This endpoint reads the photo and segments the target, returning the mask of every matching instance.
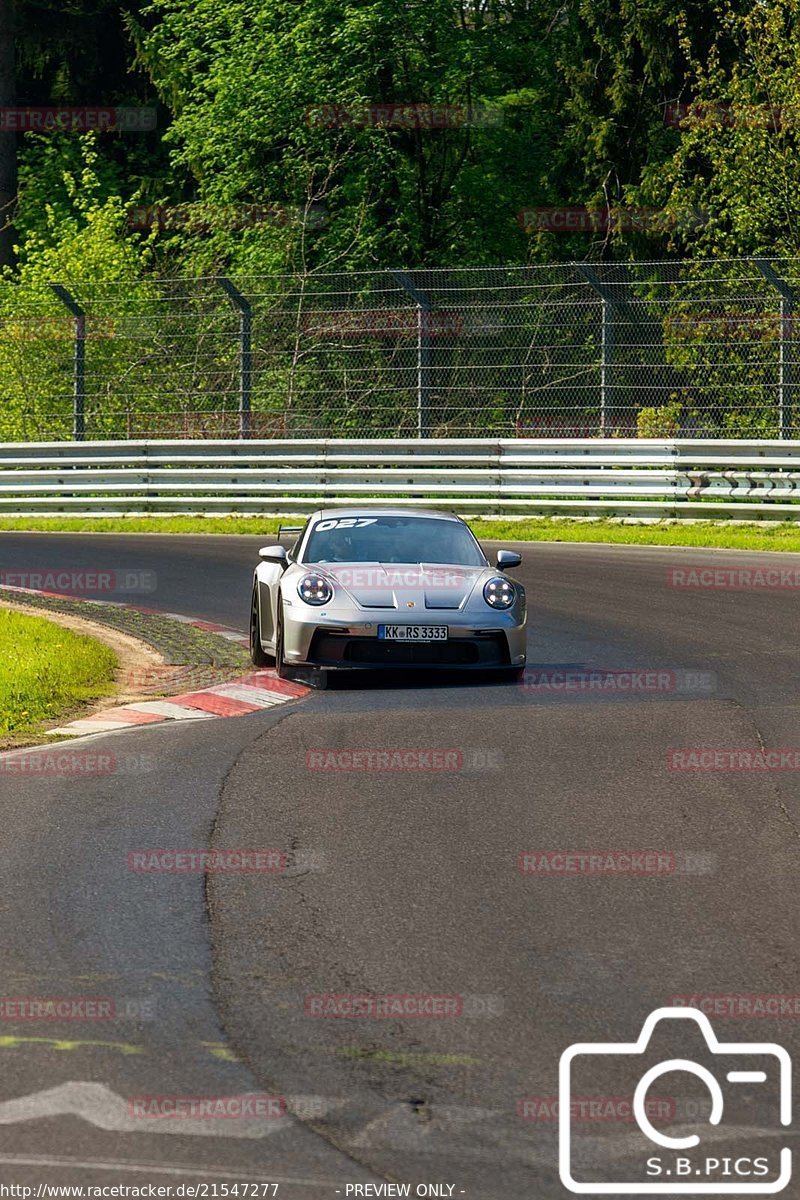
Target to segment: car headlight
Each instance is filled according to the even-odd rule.
[[[320,606],[329,602],[333,596],[333,589],[330,583],[324,576],[314,573],[308,573],[299,582],[297,588],[298,593],[302,600],[309,605]]]
[[[508,609],[514,602],[516,593],[513,584],[507,579],[503,577],[494,577],[485,584],[483,591],[484,599],[489,606],[496,609]]]

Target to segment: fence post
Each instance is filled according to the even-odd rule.
[[[792,414],[792,365],[793,341],[792,336],[794,297],[792,288],[774,269],[767,260],[758,258],[754,260],[761,273],[767,281],[780,294],[780,327],[778,373],[778,414],[779,436],[783,439],[791,436]]]
[[[615,345],[614,338],[614,311],[617,299],[611,287],[604,284],[590,266],[578,263],[578,269],[595,292],[600,296],[602,301],[601,318],[601,375],[600,398],[600,436],[606,436],[608,410],[613,407],[613,370]]]
[[[68,290],[60,284],[50,284],[51,289],[66,307],[74,319],[73,366],[73,438],[76,442],[85,440],[85,356],[86,334],[86,313]]]
[[[239,340],[240,344],[239,383],[239,438],[244,439],[251,438],[252,428],[252,305],[227,277],[217,277],[217,281],[226,293],[239,313]]]
[[[417,306],[417,433],[420,438],[430,437],[431,352],[430,331],[431,326],[430,315],[432,307],[429,297],[417,289],[413,282],[405,272],[394,270],[390,273],[395,277]]]

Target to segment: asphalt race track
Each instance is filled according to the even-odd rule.
[[[522,543],[529,608],[529,673],[524,685],[413,676],[351,679],[276,710],[231,720],[145,728],[85,743],[112,752],[119,767],[107,774],[0,778],[3,887],[0,915],[3,996],[113,997],[119,1016],[112,1022],[0,1022],[0,1181],[26,1184],[277,1182],[279,1197],[344,1197],[346,1185],[401,1181],[440,1186],[473,1200],[547,1200],[568,1195],[558,1176],[557,1124],[548,1105],[558,1091],[558,1057],[571,1043],[634,1041],[647,1015],[674,997],[795,997],[797,986],[800,778],[798,771],[676,770],[675,748],[800,748],[798,588],[687,589],[670,586],[672,568],[800,567],[800,555]],[[264,539],[1,534],[3,570],[71,568],[156,572],[156,591],[123,599],[245,628],[255,552]],[[126,867],[134,847],[280,847],[290,853],[287,871],[273,876],[180,874],[138,875]],[[129,1098],[154,1095],[225,1096],[250,1092],[279,1094],[296,1115],[279,1120],[149,1121],[130,1117]],[[447,1016],[329,1018],[316,1015],[315,996],[387,995],[450,997]],[[450,750],[449,770],[314,769],[319,762],[345,764],[351,750]],[[799,1018],[718,1015],[714,1030],[725,1041],[771,1041],[800,1052]],[[591,851],[655,857],[657,869],[542,874],[540,854]],[[600,1156],[609,1178],[631,1152],[631,1123],[608,1119],[583,1126],[579,1153]],[[544,672],[620,671],[618,689],[566,688]],[[713,1153],[731,1154],[752,1131],[731,1120],[713,1132]],[[692,1088],[664,1079],[658,1092],[679,1108]],[[625,1087],[593,1080],[585,1095],[625,1096]],[[680,1032],[662,1057],[689,1054],[690,1035]],[[772,1145],[794,1144],[792,1132],[776,1130]]]

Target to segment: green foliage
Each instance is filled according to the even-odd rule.
[[[684,119],[672,154],[645,167],[638,195],[666,205],[691,208],[702,217],[697,229],[676,234],[674,248],[701,257],[760,254],[776,257],[796,255],[800,249],[800,10],[797,0],[764,0],[743,8],[728,0],[718,0],[711,9],[713,42],[704,56],[693,52],[685,36],[683,42],[689,64],[693,109]]]
[[[270,432],[307,425],[334,433],[381,428],[388,402],[379,389],[352,387],[344,415],[317,411],[339,347],[327,347],[325,362],[303,345],[300,317],[293,324],[280,273],[293,273],[300,289],[322,272],[390,267],[473,266],[559,259],[648,259],[682,255],[698,260],[695,299],[725,299],[716,264],[723,255],[800,254],[800,0],[544,0],[165,0],[18,0],[18,98],[25,103],[159,105],[156,133],[21,135],[19,142],[19,199],[14,221],[18,260],[0,281],[0,316],[10,334],[0,340],[0,439],[61,437],[71,429],[71,343],[56,331],[66,312],[47,285],[55,279],[70,287],[91,313],[105,304],[102,288],[118,284],[114,334],[87,344],[93,378],[125,382],[93,397],[95,432],[163,432],[166,413],[185,416],[187,433],[227,433],[230,426],[192,423],[201,398],[235,394],[235,318],[226,301],[204,308],[206,296],[185,302],[166,331],[146,324],[158,279],[177,280],[222,274],[264,278],[254,332],[254,409]],[[774,436],[775,418],[752,411],[774,409],[776,345],[760,335],[749,350],[726,330],[715,342],[673,324],[686,313],[668,313],[658,334],[666,349],[670,403],[638,413],[641,437],[712,428],[726,435]],[[659,209],[660,220],[593,232],[524,232],[516,218],[521,209],[568,206]],[[352,116],[380,105],[417,105],[489,112],[491,120],[430,129],[318,118],[327,105]],[[553,373],[535,358],[522,374],[514,397],[498,382],[492,417],[535,436],[527,411]],[[203,219],[138,233],[129,226],[126,210],[137,204],[189,207]],[[224,215],[234,205],[278,205],[289,217],[236,228]],[[363,375],[376,363],[406,369],[414,348],[373,343],[364,349]],[[678,99],[706,106],[676,129],[664,118]],[[468,396],[441,417],[441,434],[464,419]],[[588,311],[573,322],[586,321],[585,357],[597,356]],[[397,418],[398,434],[412,431],[412,405]],[[40,320],[39,335],[22,338],[18,322]],[[533,344],[534,330],[505,334]],[[653,329],[665,316],[654,307]]]
[[[283,249],[287,266],[479,262],[524,258],[526,241],[515,220],[516,211],[535,199],[552,131],[548,118],[554,102],[555,68],[547,33],[548,15],[527,7],[465,8],[449,0],[378,0],[353,6],[337,0],[275,0],[267,6],[257,0],[157,0],[147,11],[152,29],[135,28],[140,58],[175,118],[167,136],[175,169],[193,175],[203,199],[284,201],[302,208],[312,199],[328,206],[331,220],[319,234],[296,235]],[[324,125],[313,114],[329,104],[360,113],[370,104],[476,105],[490,108],[497,124],[431,129]],[[270,262],[275,240],[265,232],[229,249],[235,265]]]
[[[558,257],[657,257],[664,253],[797,251],[800,222],[800,94],[798,0],[679,0],[587,0],[539,5],[511,0],[304,0],[129,0],[122,13],[113,0],[74,0],[66,8],[50,0],[19,0],[19,92],[34,102],[161,104],[158,135],[102,135],[93,168],[100,199],[169,204],[280,203],[299,215],[286,225],[161,232],[152,237],[148,265],[168,273],[207,274],[222,270],[250,274],[388,265],[486,264]],[[63,178],[79,174],[82,150],[77,137],[26,135],[21,139],[19,239],[46,232],[50,208],[66,216],[72,207]],[[515,219],[521,208],[565,205],[616,206],[647,205],[666,210],[664,221],[636,231],[525,234]],[[312,115],[328,104],[350,113],[383,103],[488,108],[492,122],[435,129],[321,123]],[[691,118],[678,130],[665,123],[666,106],[680,99],[782,111],[784,119],[754,123]],[[318,226],[303,217],[311,204],[326,206],[328,222]]]
[[[669,438],[677,436],[679,432],[679,420],[683,405],[676,401],[672,401],[667,404],[657,407],[644,407],[639,410],[636,417],[637,431],[637,438]]]
[[[666,107],[680,98],[800,111],[798,0],[679,0],[577,0],[573,3],[457,0],[269,0],[130,0],[122,15],[112,0],[75,0],[65,10],[50,0],[20,0],[20,85],[35,101],[151,103],[161,97],[159,135],[102,135],[94,171],[103,198],[120,197],[123,203],[284,204],[298,219],[244,229],[163,230],[150,238],[150,267],[195,276],[225,270],[246,274],[392,265],[475,265],[560,257],[659,257],[663,252],[797,250],[798,119],[757,127],[693,118],[678,130],[665,123]],[[47,208],[71,208],[62,179],[78,171],[82,148],[72,135],[51,137],[22,137],[20,239],[44,230]],[[639,230],[525,234],[516,221],[521,208],[568,205],[623,207],[642,204],[666,210],[664,220]],[[493,121],[434,129],[319,121],[313,114],[329,104],[351,114],[386,103],[488,108]],[[312,204],[326,206],[328,220],[321,226],[303,218]]]
[[[86,298],[100,281],[125,284],[138,280],[147,267],[147,253],[125,232],[125,207],[120,197],[106,195],[94,134],[86,134],[69,153],[73,168],[60,170],[54,146],[47,151],[45,177],[31,177],[21,199],[21,226],[27,231],[17,247],[19,264],[16,271],[7,270],[0,284],[0,321],[4,336],[0,338],[0,440],[44,440],[70,434],[72,420],[71,369],[73,321],[49,285],[54,280],[66,285],[91,314],[87,337],[101,372],[114,372],[120,364],[120,350],[111,337],[94,340],[91,303],[86,307]],[[59,183],[48,200],[49,181]]]

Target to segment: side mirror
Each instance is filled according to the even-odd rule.
[[[287,562],[287,551],[283,546],[277,545],[272,545],[263,547],[259,550],[259,557],[264,560],[285,566]]]
[[[517,552],[502,549],[497,552],[496,564],[497,568],[502,571],[519,566],[522,560],[522,556]]]

